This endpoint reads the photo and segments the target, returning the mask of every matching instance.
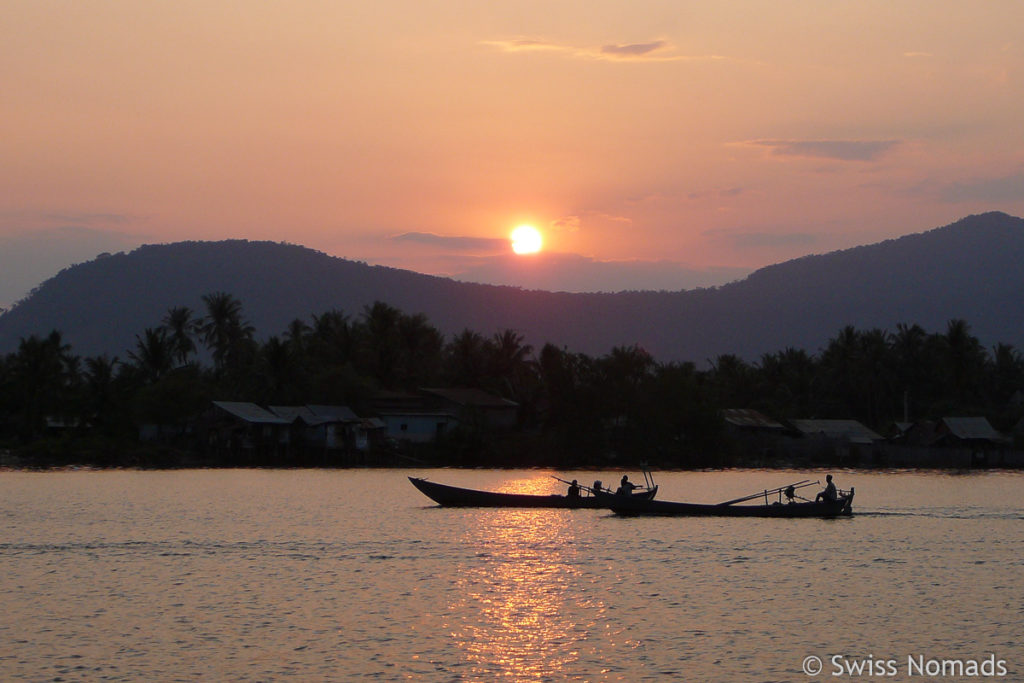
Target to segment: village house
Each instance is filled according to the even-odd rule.
[[[225,457],[235,460],[240,459],[244,462],[255,462],[283,456],[289,446],[291,421],[253,403],[249,402],[213,401],[211,407],[201,418],[202,430],[206,436],[205,442],[208,454],[215,457]]]
[[[385,427],[385,435],[390,440],[412,444],[430,443],[455,428],[459,423],[457,417],[452,413],[434,408],[424,395],[405,392],[381,391],[375,394],[371,400],[373,411]]]
[[[801,442],[797,449],[811,455],[818,453],[836,457],[842,461],[849,459],[854,460],[876,456],[875,446],[884,441],[883,437],[856,420],[842,419],[796,419],[787,421],[799,433]]]
[[[425,388],[420,390],[427,399],[427,404],[436,409],[454,414],[461,423],[479,426],[487,430],[509,430],[514,428],[518,421],[518,403],[505,399],[475,388]]]

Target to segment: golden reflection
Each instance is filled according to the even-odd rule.
[[[579,649],[604,613],[603,605],[593,605],[581,581],[578,563],[580,524],[579,511],[552,509],[484,509],[467,519],[467,543],[475,555],[458,569],[455,594],[448,614],[459,615],[460,622],[449,624],[454,642],[464,651],[471,673],[483,679],[503,677],[525,680],[565,675],[579,658]],[[550,477],[510,481],[500,490],[543,494],[559,492]]]
[[[512,493],[536,495],[547,495],[555,493],[564,494],[566,487],[562,484],[550,476],[541,477],[536,477],[511,479],[504,482],[496,488],[496,491],[504,493]]]

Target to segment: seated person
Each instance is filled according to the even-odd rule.
[[[617,491],[618,494],[627,495],[632,495],[633,491],[639,487],[628,480],[628,476],[624,475],[621,480],[620,485]]]
[[[567,495],[571,498],[579,498],[581,490],[576,479],[573,479],[568,489]]]
[[[823,500],[831,502],[837,500],[838,496],[836,487],[832,480],[833,479],[831,473],[825,477],[827,483],[825,489],[817,494],[815,501],[816,502]]]

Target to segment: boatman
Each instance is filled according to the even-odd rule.
[[[638,487],[628,480],[628,476],[623,474],[617,493],[625,495],[632,495],[633,491]]]
[[[573,479],[568,489],[568,497],[573,498],[579,498],[581,489],[576,479]]]
[[[831,474],[826,476],[827,483],[825,489],[817,494],[815,501],[816,502],[823,500],[831,502],[837,500],[837,490],[835,485],[832,480],[833,478]]]

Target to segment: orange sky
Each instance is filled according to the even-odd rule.
[[[759,266],[937,227],[989,209],[1024,216],[1024,2],[776,2],[609,1],[541,2],[416,1],[334,2],[7,0],[0,5],[0,120],[0,306],[14,300],[67,264],[144,243],[242,238],[293,242],[352,259],[471,279],[559,289],[680,288],[723,283]],[[531,222],[546,234],[544,258],[511,256],[506,237],[520,222]]]

